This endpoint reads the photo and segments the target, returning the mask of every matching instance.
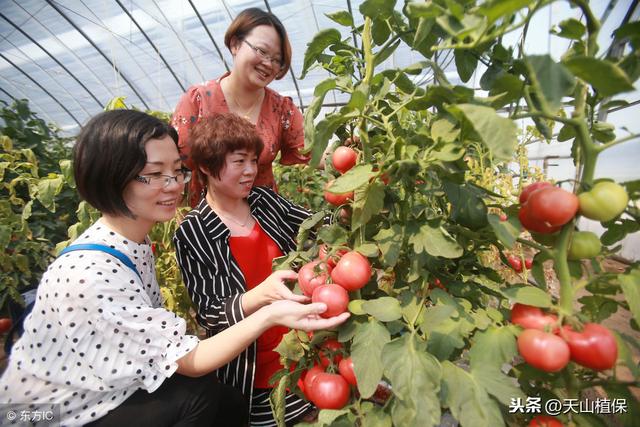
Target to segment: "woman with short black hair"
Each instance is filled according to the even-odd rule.
[[[344,321],[348,315],[323,320],[317,315],[327,308],[321,304],[305,305],[286,299],[286,295],[259,309],[222,333],[202,341],[186,332],[186,321],[163,307],[148,234],[155,223],[172,219],[191,173],[183,168],[174,131],[164,123],[144,113],[130,110],[116,110],[102,113],[90,120],[78,136],[74,150],[74,172],[80,196],[102,212],[102,217],[71,244],[71,251],[58,257],[42,276],[33,312],[25,319],[23,335],[15,344],[6,370],[0,380],[0,401],[17,414],[27,411],[52,411],[57,422],[64,426],[86,425],[103,426],[127,425],[146,426],[241,426],[247,423],[247,402],[236,389],[219,383],[210,373],[232,360],[268,328],[278,325],[310,330],[334,326]],[[282,279],[296,277],[293,271],[273,273],[265,281],[269,287],[283,286]]]

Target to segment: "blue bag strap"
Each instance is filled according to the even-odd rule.
[[[77,244],[71,245],[67,247],[60,252],[59,257],[66,253],[79,250],[90,250],[106,252],[119,260],[133,271],[135,272],[142,282],[142,278],[135,265],[131,260],[131,259],[121,252],[109,246],[98,244]]]

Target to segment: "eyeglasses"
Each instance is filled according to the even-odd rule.
[[[283,66],[282,61],[280,58],[276,58],[272,57],[266,52],[262,49],[258,47],[255,46],[246,40],[242,41],[247,44],[261,59],[269,61],[272,65],[278,69],[279,69]]]
[[[160,189],[168,187],[174,181],[181,185],[189,182],[192,176],[192,172],[188,170],[183,170],[174,176],[161,174],[157,175],[145,176],[139,175],[135,177],[135,180],[141,182],[150,186],[151,188]]]

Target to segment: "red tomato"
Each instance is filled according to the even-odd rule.
[[[435,278],[433,284],[431,284],[429,285],[429,289],[433,289],[436,287],[446,291],[446,287],[444,286],[439,278]]]
[[[324,196],[325,200],[329,203],[335,206],[339,206],[344,204],[351,200],[353,200],[354,192],[352,192],[337,194],[327,191],[327,188],[330,187],[334,180],[330,180],[325,187]]]
[[[524,187],[519,197],[519,201],[521,204],[526,202],[531,194],[533,192],[541,188],[552,186],[552,183],[548,182],[540,181],[542,182],[536,182],[531,184]]]
[[[331,269],[325,263],[320,260],[316,260],[308,263],[301,267],[298,273],[298,282],[302,291],[305,295],[310,297],[313,293],[314,289],[319,286],[325,284],[329,276]]]
[[[569,346],[563,339],[555,335],[534,329],[526,329],[519,336],[517,342],[519,352],[528,364],[534,367],[547,372],[556,372],[561,370],[568,364],[570,356]]]
[[[571,359],[582,366],[596,370],[604,370],[612,368],[616,364],[618,353],[617,344],[615,338],[611,332],[605,327],[595,323],[586,323],[581,332],[574,331],[568,326],[563,327],[562,335],[565,339],[569,347],[571,355]]]
[[[336,264],[341,257],[349,251],[344,249],[340,249],[333,255],[327,259],[329,251],[325,244],[321,244],[319,248],[319,256],[320,260],[326,261],[328,266],[332,269],[336,266]]]
[[[543,415],[538,415],[531,420],[528,427],[563,427],[563,424],[556,418],[551,416]]]
[[[372,272],[370,264],[366,257],[355,251],[351,251],[342,256],[331,273],[331,277],[334,282],[348,291],[354,291],[363,287],[369,281]]]
[[[540,308],[518,303],[515,303],[511,310],[511,322],[524,328],[525,329],[535,329],[543,331],[548,326],[552,329],[557,322],[557,316],[550,314],[545,314]]]
[[[7,332],[11,329],[12,325],[12,319],[10,318],[0,318],[0,333],[2,334]]]
[[[528,209],[529,219],[542,223],[550,227],[558,227],[563,225],[570,221],[577,213],[579,206],[578,196],[561,188],[552,186],[539,189],[531,193],[524,206]]]
[[[349,301],[349,297],[347,291],[343,288],[335,284],[330,284],[326,285],[322,285],[315,288],[312,295],[312,303],[321,302],[327,304],[327,310],[319,316],[326,318],[336,316],[346,311]]]
[[[522,262],[521,258],[514,255],[510,255],[506,257],[509,264],[512,269],[519,273],[522,272]]]
[[[504,213],[501,213],[499,216],[499,220],[502,222],[506,222],[508,220],[508,216]]]
[[[525,267],[528,271],[529,270],[532,268],[533,264],[533,260],[531,259],[525,259]]]
[[[354,386],[357,386],[357,380],[355,375],[353,362],[351,357],[347,357],[349,358],[344,359],[339,362],[338,368],[339,372],[345,379],[348,383]]]
[[[333,152],[332,157],[332,163],[335,169],[339,171],[342,174],[346,173],[349,170],[356,164],[357,158],[357,153],[353,149],[344,146],[340,146]]]
[[[310,390],[310,385],[318,374],[324,372],[324,368],[320,366],[316,365],[311,368],[303,373],[301,377],[302,382],[299,381],[298,384],[299,387],[308,400],[310,400],[308,393],[309,388]]]
[[[331,360],[334,365],[340,363],[343,359],[343,345],[334,338],[329,338],[323,342],[320,346],[318,354],[320,359],[321,366],[325,368],[331,364]]]
[[[520,208],[518,215],[520,222],[524,228],[530,231],[535,232],[542,234],[551,234],[557,232],[562,227],[552,227],[544,223],[531,218],[530,212],[527,203]]]
[[[157,255],[157,245],[156,243],[152,243],[151,245],[151,249],[154,256]]]
[[[348,403],[350,395],[350,388],[347,382],[341,375],[322,372],[317,374],[310,383],[305,385],[308,397],[320,409],[341,409]]]

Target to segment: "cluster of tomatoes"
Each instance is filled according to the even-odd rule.
[[[357,155],[356,151],[349,147],[341,146],[335,149],[331,157],[333,166],[337,171],[343,174],[355,166],[357,159]],[[330,180],[325,186],[324,197],[328,203],[334,206],[339,206],[353,200],[354,193],[353,191],[339,194],[329,192],[327,189],[333,184],[334,180]]]
[[[298,386],[307,399],[320,409],[341,409],[349,402],[352,386],[356,387],[357,383],[352,358],[345,356],[343,345],[334,338],[329,338],[322,343],[318,352],[320,363],[305,371],[298,382]],[[338,372],[328,372],[327,370],[335,370],[336,365]]]
[[[619,184],[609,181],[601,181],[597,183],[588,191],[576,195],[550,183],[542,181],[531,184],[525,187],[519,197],[520,204],[519,219],[522,225],[531,232],[534,238],[544,244],[553,244],[553,239],[548,236],[558,232],[563,226],[574,218],[578,213],[587,218],[602,222],[610,221],[620,215],[626,209],[629,199],[626,190]],[[583,231],[573,233],[568,252],[568,259],[573,260],[592,258],[599,254],[602,247],[598,236],[591,232]]]
[[[338,315],[346,311],[349,301],[348,293],[364,287],[371,277],[372,271],[371,265],[367,259],[357,251],[347,251],[340,248],[334,256],[329,253],[326,245],[320,245],[319,258],[302,266],[298,273],[298,281],[300,288],[305,295],[311,297],[312,302],[321,302],[327,304],[327,310],[321,315],[326,318]]]
[[[614,336],[608,329],[601,325],[594,323],[585,323],[581,331],[576,331],[570,325],[558,326],[558,318],[553,314],[543,312],[540,308],[517,303],[511,309],[511,322],[525,329],[519,336],[517,342],[519,352],[526,362],[534,367],[547,372],[556,372],[562,370],[571,360],[580,365],[598,371],[609,369],[615,365],[618,354],[617,344]]]

